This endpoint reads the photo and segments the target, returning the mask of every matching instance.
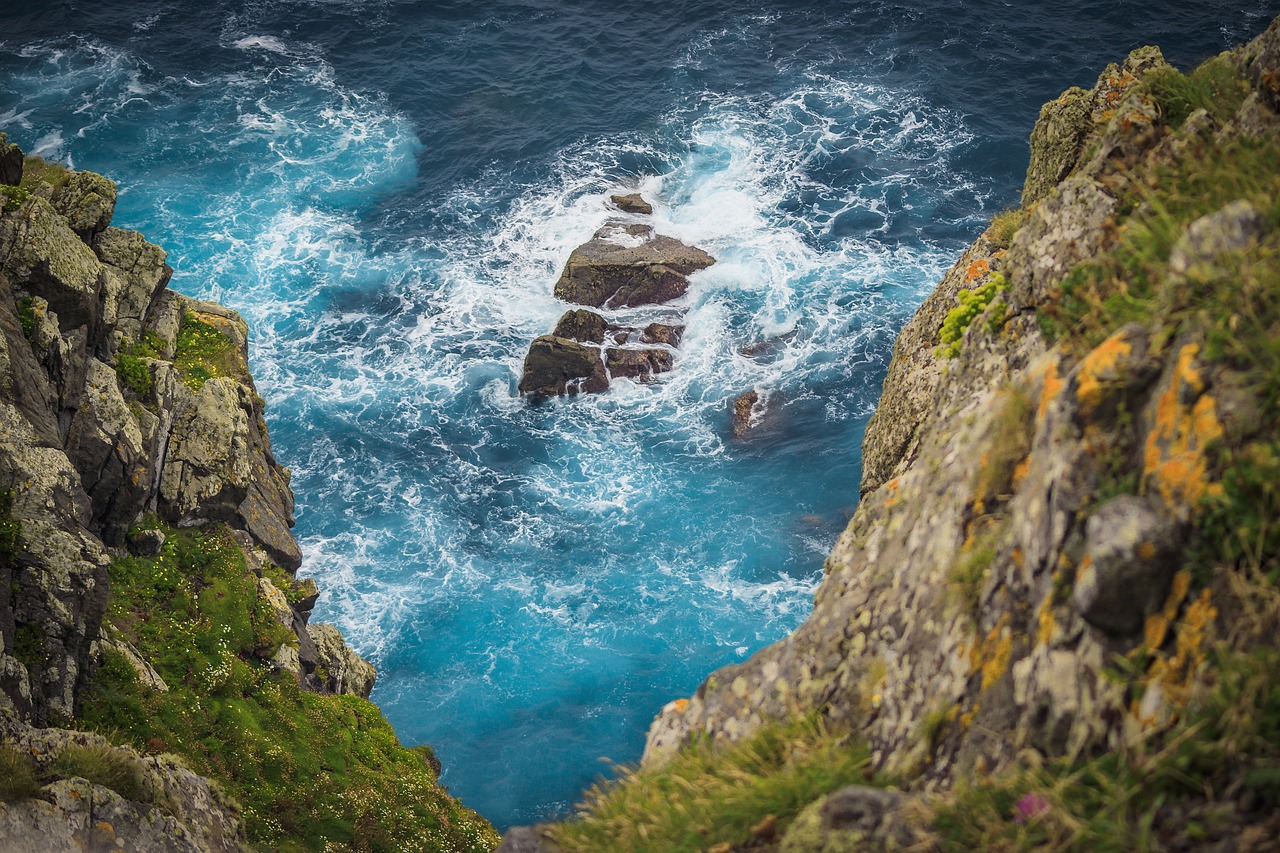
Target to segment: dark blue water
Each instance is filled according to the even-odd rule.
[[[450,789],[501,827],[562,813],[609,760],[636,760],[651,716],[717,666],[742,659],[803,620],[825,556],[857,496],[860,434],[875,402],[896,331],[947,265],[993,213],[1016,200],[1026,162],[1025,140],[1041,103],[1142,43],[1158,42],[1183,66],[1253,35],[1279,10],[1277,2],[894,3],[854,2],[445,3],[210,1],[198,7],[172,2],[10,4],[0,47],[0,126],[29,151],[114,176],[122,190],[115,223],[139,229],[169,249],[176,289],[238,308],[253,326],[252,359],[279,458],[293,469],[305,569],[325,590],[316,618],[336,622],[382,672],[374,696],[405,742],[436,745]],[[658,229],[705,247],[719,259],[680,303],[690,328],[673,373],[653,387],[618,381],[608,394],[529,408],[514,393],[525,348],[565,309],[550,294],[561,264],[606,219],[605,195],[636,185],[657,202]],[[751,442],[730,439],[728,401],[752,387],[770,398],[775,421]],[[741,348],[776,337],[776,345],[750,357]]]

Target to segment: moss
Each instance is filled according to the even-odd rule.
[[[69,744],[58,753],[53,764],[54,773],[63,778],[83,778],[94,784],[111,789],[127,800],[138,802],[148,802],[150,798],[143,784],[142,775],[137,763],[119,750],[107,745],[99,744],[87,745]]]
[[[25,338],[33,344],[35,343],[36,321],[33,297],[26,296],[20,298],[17,302],[17,311],[20,324]]]
[[[289,673],[276,672],[264,658],[292,636],[257,593],[257,581],[228,532],[216,528],[203,531],[167,529],[162,554],[153,558],[124,557],[109,567],[112,595],[107,623],[132,642],[171,688],[163,694],[140,685],[128,663],[107,656],[84,700],[79,725],[107,734],[116,733],[142,751],[177,753],[192,770],[215,780],[240,803],[251,841],[261,849],[292,851],[323,849],[397,850],[490,850],[499,840],[489,825],[442,791],[420,753],[403,747],[375,705],[353,696],[324,696],[302,690]]]
[[[1170,66],[1148,75],[1142,83],[1161,109],[1165,122],[1174,128],[1179,128],[1192,113],[1204,108],[1219,126],[1231,118],[1249,92],[1248,84],[1238,75],[1234,61],[1229,54],[1223,54],[1205,61],[1189,75],[1185,75]]]
[[[939,355],[946,358],[954,358],[959,355],[964,333],[973,320],[985,312],[998,293],[1006,289],[1006,283],[1003,275],[997,272],[993,274],[982,284],[972,289],[961,289],[957,296],[958,304],[945,317],[939,336],[941,344]]]
[[[768,815],[775,815],[780,835],[807,804],[845,785],[873,781],[868,752],[864,746],[828,731],[812,718],[770,725],[749,738],[733,744],[715,744],[704,739],[677,753],[665,766],[649,769],[625,768],[617,779],[600,783],[587,792],[575,818],[552,827],[553,839],[567,851],[650,851],[668,853],[705,850],[726,843],[738,849],[754,841],[751,828]]]
[[[235,343],[215,326],[203,321],[193,312],[188,312],[183,319],[177,335],[174,362],[185,384],[193,390],[199,390],[208,379],[218,377],[242,377],[243,371]]]
[[[137,397],[145,399],[150,396],[153,388],[153,380],[148,360],[158,358],[163,351],[164,343],[155,332],[146,330],[138,341],[124,343],[117,355],[116,366],[116,373],[121,387],[131,390]]]
[[[10,565],[21,552],[22,548],[22,532],[21,523],[12,513],[14,496],[12,490],[0,491],[0,565]]]
[[[19,186],[0,185],[0,196],[3,196],[4,201],[0,208],[6,211],[12,211],[17,209],[30,197],[30,192],[27,188]]]
[[[0,802],[13,803],[33,798],[38,795],[42,786],[30,755],[9,744],[0,744]]]
[[[44,184],[56,189],[64,187],[70,180],[74,173],[62,165],[50,162],[37,155],[27,155],[24,159],[21,187],[28,190],[33,190]]]

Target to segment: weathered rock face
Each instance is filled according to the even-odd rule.
[[[664,303],[683,295],[688,287],[688,275],[712,265],[715,260],[703,250],[688,246],[673,238],[655,234],[652,228],[642,224],[611,222],[596,232],[592,240],[573,251],[555,288],[555,297],[568,302],[599,307],[618,308]]]
[[[879,407],[865,434],[861,504],[827,561],[812,615],[796,632],[744,662],[715,672],[690,699],[669,703],[650,728],[644,762],[653,767],[696,736],[734,742],[771,721],[813,711],[867,739],[877,765],[926,786],[1005,766],[1028,747],[1050,756],[1121,747],[1178,713],[1170,696],[1188,694],[1205,622],[1214,619],[1211,589],[1193,592],[1187,552],[1189,529],[1213,484],[1213,442],[1257,432],[1256,404],[1228,363],[1212,357],[1202,333],[1171,333],[1157,316],[1081,343],[1054,346],[1035,319],[1037,310],[1062,298],[1064,280],[1082,263],[1111,250],[1117,239],[1118,195],[1138,175],[1157,175],[1185,152],[1275,131],[1280,21],[1234,58],[1258,88],[1225,123],[1197,114],[1170,128],[1141,81],[1166,66],[1155,49],[1136,50],[1123,65],[1110,67],[1091,91],[1071,90],[1040,113],[1025,190],[1026,218],[1005,252],[983,236],[962,256],[899,336]],[[1185,227],[1167,264],[1174,283],[1222,255],[1276,236],[1248,203],[1234,201]],[[835,825],[815,805],[784,840],[783,850],[847,849],[866,827]],[[940,330],[961,289],[998,284],[986,311],[966,327],[956,359],[939,357]],[[1141,703],[1102,674],[1117,651],[1147,649]]]
[[[610,196],[610,202],[622,212],[644,215],[649,215],[653,213],[652,205],[648,202],[638,193],[615,195]]]
[[[38,798],[0,805],[0,837],[6,850],[77,851],[141,850],[180,853],[238,853],[249,850],[238,808],[207,781],[166,756],[144,757],[128,747],[113,747],[98,735],[57,729],[36,729],[7,725],[0,732],[4,740],[45,772],[51,772],[56,756],[69,747],[91,747],[110,751],[136,773],[134,789],[126,792],[129,796],[81,778],[62,778],[45,785]]]
[[[519,390],[521,394],[540,396],[559,396],[593,392],[605,390],[609,384],[600,348],[582,344],[570,339],[547,335],[535,339],[526,358]]]

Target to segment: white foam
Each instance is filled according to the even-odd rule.
[[[280,55],[290,55],[290,50],[283,42],[274,36],[264,35],[252,35],[241,38],[231,43],[234,48],[242,50],[261,50]]]

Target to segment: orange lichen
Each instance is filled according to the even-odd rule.
[[[883,506],[887,507],[891,506],[897,501],[897,491],[899,487],[899,478],[893,478],[885,483],[884,486],[888,493]]]
[[[1105,395],[1106,386],[1121,379],[1121,365],[1132,353],[1132,347],[1125,332],[1118,332],[1105,340],[1081,360],[1076,376],[1076,393],[1082,412],[1088,413],[1101,403]]]
[[[677,713],[683,713],[687,708],[689,704],[689,700],[682,698],[680,698],[673,701],[674,709]]]
[[[971,283],[976,279],[986,275],[990,268],[990,262],[986,259],[979,259],[970,263],[966,271],[965,278],[966,283]]]
[[[1223,435],[1223,428],[1217,416],[1216,401],[1205,392],[1205,383],[1195,363],[1199,344],[1187,344],[1181,348],[1172,382],[1157,398],[1155,422],[1144,446],[1144,476],[1151,490],[1162,497],[1168,506],[1183,509],[1197,506],[1212,487],[1207,480],[1208,462],[1205,452],[1208,446]]]
[[[1037,624],[1037,644],[1043,646],[1047,646],[1051,640],[1056,627],[1056,623],[1053,612],[1053,596],[1051,592],[1044,599],[1039,609]]]
[[[1154,543],[1144,541],[1138,545],[1137,552],[1139,557],[1144,560],[1150,560],[1154,558],[1156,553],[1156,547]]]
[[[969,653],[971,672],[981,672],[981,689],[986,689],[1001,679],[1007,671],[1011,662],[1013,647],[1013,636],[1008,627],[1009,614],[1002,615],[997,624],[980,640],[976,640],[970,648]]]
[[[1015,492],[1020,486],[1030,469],[1030,455],[1015,466],[1012,479],[1011,487]]]
[[[1037,414],[1038,420],[1043,420],[1046,414],[1049,405],[1062,390],[1064,383],[1058,372],[1058,366],[1056,361],[1049,361],[1043,373],[1043,382]]]

